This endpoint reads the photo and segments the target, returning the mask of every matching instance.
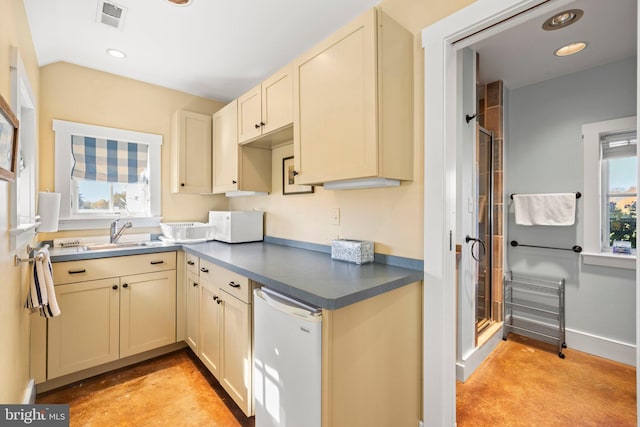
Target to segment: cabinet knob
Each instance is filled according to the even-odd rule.
[[[112,288],[113,290],[117,290],[118,289],[118,285],[113,285]]]
[[[217,301],[218,300],[218,296],[214,295],[213,298],[214,301]]]
[[[259,130],[260,126],[259,124],[255,124],[254,126],[257,130],[258,128]]]
[[[193,285],[193,287],[197,287],[198,285],[198,283],[194,282]]]
[[[191,266],[196,264],[192,261],[190,260],[186,262],[188,263],[187,264]]]
[[[228,285],[234,288],[239,288],[241,285],[237,283],[236,283],[233,281],[232,281],[228,283]]]
[[[125,284],[122,285],[123,288],[128,288],[129,286],[129,285],[125,283]]]
[[[261,127],[266,125],[265,124],[264,122],[260,122],[260,125]]]
[[[203,267],[199,270],[204,273],[208,273],[209,271],[207,268]]]
[[[216,302],[218,303],[216,304],[220,304],[222,301],[222,299],[218,298]]]
[[[232,180],[232,184],[237,184],[237,181],[236,180]]]
[[[183,187],[185,186],[185,183],[181,183],[180,186]]]
[[[292,171],[293,176],[297,176],[299,173],[298,172],[294,170],[295,171]]]

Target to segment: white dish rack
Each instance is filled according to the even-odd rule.
[[[178,243],[214,240],[214,226],[208,223],[194,222],[177,222],[175,223],[161,223],[160,225],[164,236],[166,240]]]

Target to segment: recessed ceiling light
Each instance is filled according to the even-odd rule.
[[[190,3],[191,5],[192,0],[166,0],[171,4],[177,6],[188,6]]]
[[[121,58],[126,58],[127,55],[122,51],[117,49],[107,49],[106,52],[113,57],[123,59]]]
[[[581,51],[586,48],[587,44],[586,42],[573,42],[557,49],[554,53],[557,56],[562,57],[572,55]]]
[[[563,28],[576,22],[583,16],[584,12],[580,9],[571,9],[559,13],[551,17],[544,22],[542,26],[543,29],[549,31],[558,29]]]

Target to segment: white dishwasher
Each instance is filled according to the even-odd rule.
[[[265,288],[254,290],[254,383],[255,427],[321,427],[321,343],[322,321],[321,310],[307,305]]]

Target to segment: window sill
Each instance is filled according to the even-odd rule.
[[[629,255],[605,253],[582,253],[582,259],[584,264],[616,268],[636,270],[636,255]]]
[[[79,230],[98,229],[109,228],[110,224],[117,217],[113,216],[108,217],[94,218],[61,218],[59,221],[59,230]],[[141,228],[146,227],[159,227],[162,217],[129,217],[121,216],[120,219],[124,221],[130,221],[133,223],[133,227]]]

